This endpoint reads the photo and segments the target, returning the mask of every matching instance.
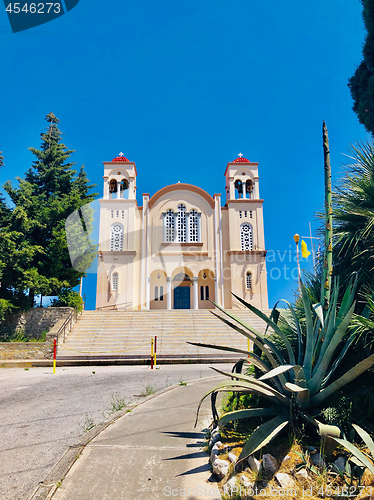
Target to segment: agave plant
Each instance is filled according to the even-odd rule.
[[[305,286],[300,280],[301,295],[305,313],[305,324],[303,328],[291,304],[287,302],[288,309],[277,309],[277,303],[269,317],[252,305],[235,295],[237,300],[264,321],[267,325],[267,330],[264,335],[251,326],[215,304],[229,319],[214,313],[219,319],[250,340],[261,350],[262,356],[258,356],[252,352],[225,346],[196,343],[192,344],[246,355],[262,374],[259,378],[241,373],[231,373],[212,368],[217,372],[230,378],[209,391],[199,403],[198,413],[202,402],[210,394],[214,404],[217,393],[221,391],[235,391],[255,394],[270,401],[272,405],[262,408],[254,408],[229,412],[219,419],[213,403],[213,416],[220,427],[239,419],[269,415],[275,416],[261,425],[250,435],[239,457],[239,462],[263,447],[294,419],[300,418],[316,426],[325,443],[325,451],[328,455],[327,447],[331,442],[330,435],[339,438],[341,430],[337,427],[323,424],[311,416],[316,412],[333,393],[356,378],[374,364],[374,354],[365,359],[331,382],[337,369],[355,338],[355,330],[347,334],[355,306],[354,298],[356,285],[352,284],[347,289],[339,308],[337,307],[339,288],[335,282],[328,307],[325,311],[320,303],[311,305]],[[298,338],[298,348],[294,351],[287,337],[278,324],[280,313]],[[287,354],[284,355],[268,333],[268,327],[283,343]],[[349,337],[343,342],[344,336]]]

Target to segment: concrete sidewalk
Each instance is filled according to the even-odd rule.
[[[203,436],[199,430],[211,422],[210,398],[207,398],[200,414],[198,426],[194,428],[197,407],[201,398],[218,383],[219,377],[197,381],[166,391],[138,406],[106,428],[86,446],[52,497],[55,500],[158,500],[170,498],[179,499],[198,499],[221,500],[216,483],[206,482],[210,476],[207,454],[200,449],[204,445]]]

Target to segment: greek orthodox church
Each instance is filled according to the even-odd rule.
[[[231,291],[261,309],[268,309],[263,214],[263,202],[259,193],[258,163],[252,163],[241,155],[227,165],[225,172],[226,186],[226,198],[224,206],[220,194],[210,195],[201,188],[191,184],[179,183],[163,187],[151,196],[147,193],[142,193],[142,206],[138,206],[136,198],[136,165],[121,154],[110,162],[104,162],[104,193],[100,203],[100,230],[96,309],[103,309],[114,305],[119,310],[190,309],[211,309],[215,307],[210,300],[227,309],[241,307],[233,297]]]

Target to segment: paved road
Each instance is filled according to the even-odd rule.
[[[188,365],[163,365],[158,369],[151,371],[148,366],[59,367],[53,376],[51,368],[9,369],[0,369],[0,500],[26,500],[69,446],[73,445],[92,423],[98,423],[111,412],[113,399],[136,402],[142,399],[140,395],[145,392],[148,385],[157,390],[186,381],[212,376],[214,372],[206,365]],[[221,368],[230,369],[232,365],[214,365]]]

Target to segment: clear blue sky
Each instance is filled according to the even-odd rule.
[[[138,166],[138,195],[146,191],[152,194],[165,185],[180,181],[198,185],[211,194],[224,191],[225,166],[241,152],[250,160],[260,163],[260,193],[264,200],[266,249],[283,252],[289,250],[295,233],[308,234],[310,220],[314,231],[319,226],[314,213],[323,206],[323,155],[321,133],[323,118],[328,124],[334,181],[340,176],[348,143],[366,139],[366,134],[353,112],[347,81],[360,61],[364,35],[360,0],[317,0],[313,2],[236,0],[230,2],[219,0],[158,1],[142,0],[80,0],[79,4],[67,14],[45,25],[16,34],[12,34],[5,10],[0,9],[1,110],[0,149],[4,151],[5,167],[0,173],[0,183],[24,174],[34,160],[27,148],[40,146],[40,134],[45,128],[44,116],[52,110],[60,120],[66,146],[77,151],[73,157],[78,167],[84,163],[90,178],[102,196],[103,161],[109,161],[121,151]],[[279,280],[272,268],[284,266],[279,259],[268,264],[269,305],[281,297],[292,299],[295,283],[288,273]],[[91,275],[84,286],[92,308],[95,288]]]

